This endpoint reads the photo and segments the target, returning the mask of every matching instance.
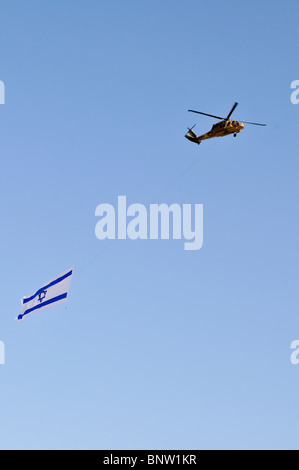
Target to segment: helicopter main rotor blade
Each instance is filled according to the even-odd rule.
[[[211,117],[222,120],[225,118],[217,116],[205,113],[193,110],[188,110],[188,112],[191,112],[200,114]]]
[[[228,120],[235,109],[237,107],[238,103],[236,102],[235,102],[232,108],[226,118],[226,120]]]
[[[189,108],[188,112],[191,112],[207,116],[217,119],[226,121],[229,120],[230,117],[237,106],[239,102],[235,102],[232,108],[226,118],[206,113],[201,112],[194,110],[190,110]],[[266,124],[250,122],[242,121],[239,120],[238,122],[242,122],[245,124],[255,125],[262,126],[266,126]]]
[[[248,124],[262,126],[266,126],[266,124],[257,123],[242,121],[238,121],[240,122],[244,122],[242,123]]]

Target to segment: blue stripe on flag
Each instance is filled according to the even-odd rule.
[[[60,295],[46,301],[29,309],[25,310],[26,311],[22,314],[19,314],[17,318],[19,320],[20,320],[26,315],[27,315],[33,311],[41,308],[45,306],[63,299],[67,297],[67,292],[65,293]]]
[[[41,288],[34,294],[30,297],[26,298],[23,298],[22,303],[23,301],[23,305],[34,299],[35,297],[41,293],[46,289],[55,285],[62,281],[66,278],[72,275],[73,270],[70,270],[69,272],[58,278],[54,280],[47,285],[46,285]]]

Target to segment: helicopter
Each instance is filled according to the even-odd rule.
[[[226,118],[221,117],[197,111],[193,110],[189,110],[187,111],[199,114],[222,120],[213,125],[210,131],[202,135],[198,136],[192,131],[195,126],[195,124],[192,128],[188,128],[188,131],[185,137],[192,142],[196,143],[199,145],[201,141],[215,137],[221,137],[232,134],[236,137],[244,128],[246,123],[247,124],[262,126],[266,126],[266,124],[247,122],[246,121],[242,122],[230,119],[231,115],[239,103],[235,102],[231,109]]]

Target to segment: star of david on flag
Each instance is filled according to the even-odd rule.
[[[22,308],[16,320],[22,320],[26,316],[33,313],[40,311],[49,307],[64,302],[66,302],[73,272],[73,268],[71,268],[50,281],[37,290],[34,294],[27,296],[22,299]]]

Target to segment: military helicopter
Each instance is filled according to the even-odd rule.
[[[215,118],[221,120],[221,121],[213,125],[210,131],[200,136],[196,136],[196,135],[193,131],[195,124],[192,128],[188,128],[188,131],[185,137],[192,142],[196,143],[199,145],[201,142],[203,140],[215,137],[220,137],[233,134],[235,138],[237,134],[243,130],[246,124],[257,125],[262,126],[266,126],[266,124],[255,123],[251,122],[241,122],[229,119],[238,104],[236,101],[228,114],[226,118],[221,117],[197,111],[193,110],[187,110],[190,112],[196,113]]]

